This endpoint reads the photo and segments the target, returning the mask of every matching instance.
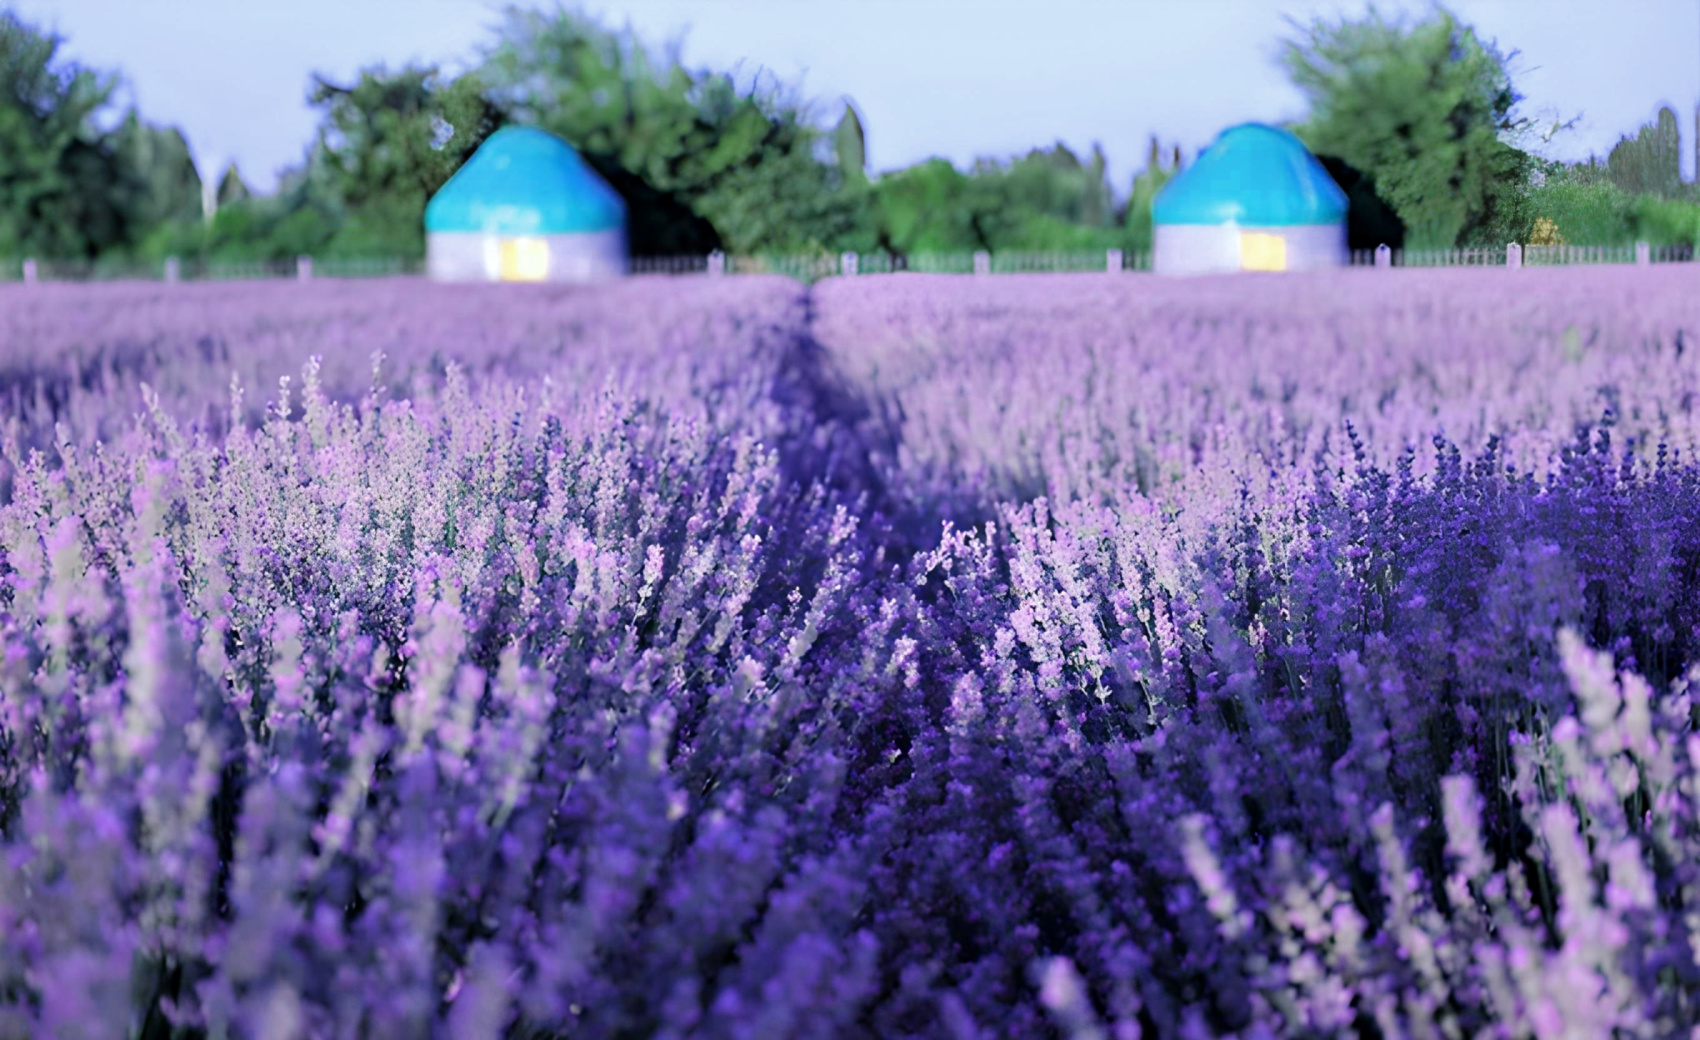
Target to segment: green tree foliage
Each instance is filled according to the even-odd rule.
[[[132,108],[111,126],[112,99],[121,81],[117,74],[100,72],[58,58],[64,39],[33,27],[7,11],[0,11],[0,255],[32,254],[57,260],[93,260],[106,255],[124,260],[149,253],[151,243],[179,236],[202,219],[201,180],[181,130],[147,124]]]
[[[1445,249],[1491,228],[1498,234],[1515,233],[1507,224],[1521,218],[1516,196],[1524,190],[1532,164],[1528,156],[1508,142],[1528,132],[1534,121],[1515,115],[1521,96],[1514,90],[1506,67],[1509,59],[1442,8],[1416,24],[1391,23],[1372,7],[1363,20],[1315,21],[1286,43],[1282,61],[1311,106],[1308,119],[1294,130],[1315,153],[1335,156],[1368,175],[1407,227],[1409,247]]]
[[[609,31],[581,13],[567,10],[527,11],[510,7],[481,69],[497,101],[517,119],[565,138],[626,197],[631,214],[642,214],[630,190],[638,181],[651,202],[671,202],[672,214],[693,213],[711,222],[715,238],[732,251],[745,253],[820,248],[853,239],[866,224],[864,194],[850,189],[836,163],[821,154],[829,143],[798,98],[759,76],[747,89],[739,89],[730,75],[686,70],[676,42],[656,55],[629,31]],[[680,226],[646,227],[635,222],[628,228],[634,253],[659,252],[701,234],[686,221]]]
[[[210,260],[282,261],[303,255],[406,256],[393,250],[373,249],[361,242],[348,243],[346,214],[329,199],[323,186],[311,187],[315,172],[322,179],[322,159],[315,156],[306,168],[291,171],[281,179],[278,191],[270,195],[245,197],[218,208],[211,222],[199,235],[185,235],[172,241],[167,251],[179,255],[191,255]]]
[[[753,164],[736,167],[727,173],[714,191],[697,200],[696,209],[714,225],[729,250],[747,253],[776,252],[828,253],[844,249],[867,249],[873,245],[865,188],[846,186],[835,165],[822,162],[811,150],[791,147]]]
[[[1096,228],[1108,227],[1113,224],[1113,201],[1105,176],[1106,161],[1101,148],[1095,145],[1091,162],[1085,163],[1059,141],[1051,150],[1035,149],[1012,161],[978,160],[971,169],[972,177],[987,187],[1005,210],[1043,215],[1063,222]]]
[[[183,134],[178,128],[153,126],[142,121],[136,112],[130,111],[113,139],[120,164],[139,179],[142,190],[134,216],[140,226],[151,229],[170,222],[197,222],[203,219],[202,182]]]
[[[1094,250],[1126,244],[1126,232],[1117,224],[1114,200],[1105,176],[1106,160],[1100,147],[1095,144],[1090,162],[1083,162],[1060,141],[1051,150],[1036,149],[1005,163],[981,159],[970,170],[980,211],[977,219],[990,250]]]
[[[1592,161],[1570,165],[1551,163],[1543,171],[1542,182],[1530,192],[1530,207],[1535,217],[1552,221],[1564,242],[1575,245],[1627,245],[1642,240],[1656,246],[1695,244],[1700,240],[1700,203],[1682,198],[1663,198],[1653,193],[1633,194],[1619,186],[1607,164]]]
[[[1684,194],[1680,174],[1680,143],[1677,116],[1670,107],[1661,107],[1654,122],[1644,125],[1635,137],[1623,137],[1608,155],[1607,169],[1611,182],[1630,195],[1650,195],[1673,201]]]
[[[861,119],[853,105],[847,101],[842,115],[833,132],[834,157],[842,178],[848,183],[864,183],[867,178],[866,146],[865,133]]]
[[[217,186],[215,196],[217,208],[222,208],[235,205],[251,198],[253,194],[239,173],[236,164],[233,162],[228,165]]]
[[[32,253],[53,258],[92,258],[102,251],[126,246],[134,229],[134,212],[146,191],[126,170],[111,135],[98,129],[97,118],[109,109],[119,77],[58,58],[63,38],[42,31],[7,10],[0,10],[0,254]]]
[[[202,180],[193,160],[186,140],[180,130],[147,124],[133,111],[128,114],[117,135],[117,149],[122,165],[132,173],[142,189],[134,212],[135,226],[126,259],[154,264],[167,256],[195,256],[201,254],[206,230]]]
[[[408,66],[395,73],[381,66],[362,70],[356,82],[345,86],[315,76],[308,100],[322,111],[320,129],[302,165],[285,173],[275,194],[254,197],[229,171],[219,190],[219,206],[210,226],[198,235],[179,228],[150,246],[150,253],[169,252],[215,260],[286,260],[298,255],[419,258],[424,254],[423,212],[430,197],[505,119],[474,74],[448,80],[434,67]]]
[[[1700,246],[1700,202],[1688,199],[1661,198],[1655,195],[1641,195],[1634,200],[1631,207],[1636,231],[1636,240],[1647,242],[1654,246],[1685,245]]]
[[[1621,245],[1631,241],[1634,233],[1633,198],[1619,188],[1607,177],[1603,166],[1589,163],[1567,168],[1561,166],[1547,174],[1541,185],[1531,193],[1536,216],[1552,222],[1563,242],[1578,245]]]
[[[309,101],[324,111],[316,153],[321,183],[347,221],[331,244],[334,251],[420,257],[424,252],[423,214],[427,202],[470,154],[505,121],[505,114],[490,99],[476,74],[447,79],[436,68],[410,65],[393,74],[383,67],[363,70],[355,83],[345,87],[316,76]]]
[[[982,218],[992,209],[992,200],[974,180],[943,158],[936,158],[880,177],[874,190],[879,247],[899,255],[924,252],[960,252],[990,248]]]
[[[374,255],[376,251],[347,240],[348,214],[339,200],[325,147],[315,142],[302,164],[281,174],[277,190],[264,196],[251,193],[232,166],[221,180],[218,194],[223,197],[210,220],[176,221],[161,226],[147,238],[137,253],[153,263],[167,256],[204,261],[285,261],[298,256]]]
[[[1158,192],[1180,172],[1182,164],[1180,146],[1175,146],[1170,164],[1165,165],[1159,140],[1154,134],[1151,139],[1145,168],[1134,177],[1124,219],[1130,248],[1146,253],[1152,249],[1154,236],[1153,203]]]
[[[1081,208],[1078,221],[1090,227],[1106,227],[1115,223],[1115,208],[1114,199],[1107,178],[1107,159],[1100,145],[1094,141],[1092,161],[1081,182]]]
[[[936,159],[881,176],[872,186],[878,246],[894,253],[1037,250],[1093,250],[1127,245],[1127,232],[1117,224],[1114,202],[1105,178],[1105,158],[1096,146],[1091,162],[1085,163],[1061,143],[1048,150],[1037,149],[1008,161],[979,159],[966,174],[944,159]]]

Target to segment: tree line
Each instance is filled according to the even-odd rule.
[[[1181,150],[1152,140],[1146,162],[1123,195],[1111,189],[1101,148],[1083,158],[1060,143],[1006,159],[981,158],[965,169],[939,158],[875,175],[868,169],[863,118],[848,100],[829,112],[769,75],[741,85],[727,72],[686,68],[677,42],[659,49],[576,10],[510,7],[467,71],[452,77],[436,66],[370,67],[346,84],[314,75],[308,92],[320,124],[302,159],[268,196],[252,193],[232,165],[206,193],[182,132],[115,109],[121,73],[89,68],[63,56],[65,40],[0,8],[0,255],[154,263],[166,256],[250,261],[314,255],[422,257],[424,204],[488,135],[509,122],[537,126],[563,137],[626,199],[633,254],[870,252],[1149,249],[1152,198],[1183,166]],[[1508,55],[1442,7],[1416,20],[1388,20],[1372,8],[1366,16],[1292,24],[1281,61],[1307,103],[1306,115],[1287,125],[1316,153],[1350,198],[1349,234],[1353,247],[1446,248],[1511,242],[1691,244],[1700,230],[1700,197],[1679,176],[1677,116],[1668,109],[1601,159],[1570,165],[1540,158],[1535,150],[1576,122],[1543,124],[1523,114]]]

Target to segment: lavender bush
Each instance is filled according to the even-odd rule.
[[[600,291],[417,284],[0,288],[0,933],[0,1035],[308,1037],[1675,1036],[1700,1026],[1700,812],[1700,548],[1694,276],[1675,267],[1650,271],[1403,272],[1158,282],[1129,277],[855,278],[805,288],[779,279],[637,279]]]

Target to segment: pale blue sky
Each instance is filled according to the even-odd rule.
[[[685,61],[694,67],[767,67],[825,103],[852,97],[865,117],[871,165],[883,171],[939,154],[963,165],[978,155],[1003,156],[1060,139],[1083,154],[1101,141],[1119,194],[1143,160],[1151,133],[1192,152],[1233,122],[1298,115],[1301,103],[1276,64],[1279,40],[1289,31],[1282,17],[1363,11],[1360,0],[592,0],[584,6],[659,43],[686,30]],[[348,80],[362,65],[423,60],[457,67],[484,41],[501,5],[472,0],[9,0],[15,11],[68,37],[67,54],[92,65],[123,69],[146,116],[183,127],[204,173],[234,159],[251,185],[269,191],[279,169],[299,161],[316,123],[305,101],[311,71]],[[1700,0],[1455,0],[1450,7],[1505,49],[1519,49],[1527,111],[1584,115],[1581,129],[1549,147],[1548,154],[1564,159],[1604,152],[1669,102],[1681,115],[1685,176],[1692,176],[1694,113],[1700,94]],[[1422,10],[1422,2],[1384,0],[1382,11]]]

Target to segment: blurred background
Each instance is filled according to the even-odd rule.
[[[569,141],[626,201],[633,256],[887,253],[1150,248],[1152,196],[1225,126],[1256,119],[1292,129],[1351,197],[1351,245],[1438,249],[1527,243],[1691,245],[1700,233],[1695,164],[1700,142],[1700,0],[1334,4],[1256,0],[1053,0],[1044,4],[931,0],[796,3],[792,0],[631,0],[587,6],[505,6],[467,0],[149,0],[0,0],[0,255],[92,264],[154,264],[171,255],[195,261],[423,257],[425,202],[486,137],[504,124],[536,125]]]

